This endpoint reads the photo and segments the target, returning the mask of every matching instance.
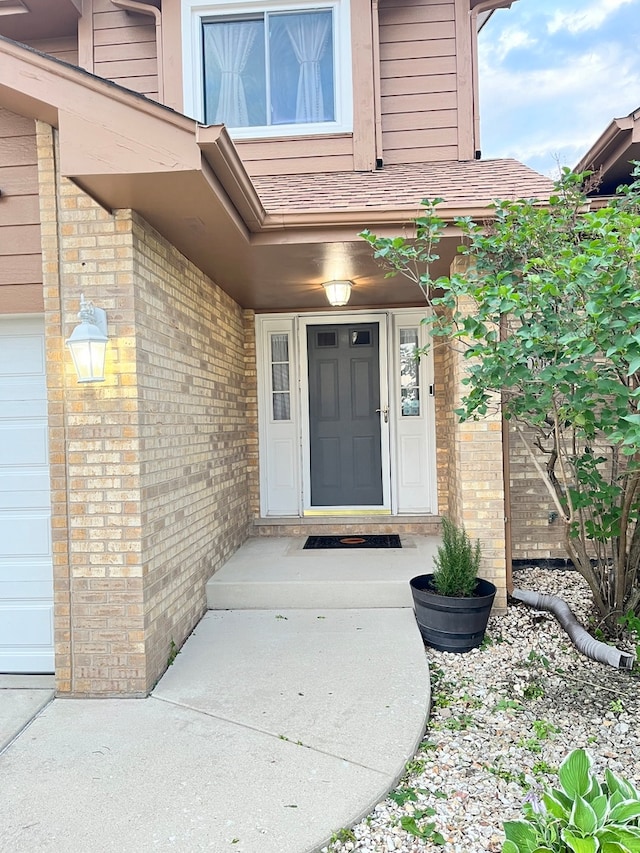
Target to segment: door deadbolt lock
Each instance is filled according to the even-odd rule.
[[[383,408],[379,408],[375,410],[378,413],[382,413],[384,418],[384,422],[387,423],[388,421],[389,408],[387,404]]]

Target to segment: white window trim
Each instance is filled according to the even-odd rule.
[[[350,0],[314,0],[281,0],[272,4],[265,0],[248,0],[234,4],[226,0],[191,0],[182,4],[183,96],[183,112],[199,121],[204,121],[204,95],[203,88],[204,74],[201,45],[201,35],[202,21],[226,14],[242,14],[254,11],[304,11],[316,9],[334,9],[334,42],[335,121],[299,124],[286,124],[228,129],[233,139],[257,139],[317,135],[352,132],[353,126],[350,7]]]

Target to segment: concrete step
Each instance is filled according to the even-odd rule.
[[[400,549],[358,549],[302,550],[306,537],[292,538],[258,537],[249,539],[209,581],[206,587],[208,608],[212,610],[394,608],[413,607],[409,581],[414,576],[431,572],[440,539],[436,536],[402,536]]]
[[[312,535],[397,534],[408,536],[428,536],[439,535],[441,531],[441,516],[405,516],[371,515],[354,517],[346,516],[312,516],[301,518],[256,518],[253,524],[252,536],[269,536],[294,538]]]

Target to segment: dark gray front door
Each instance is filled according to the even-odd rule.
[[[380,401],[379,324],[375,323],[309,326],[307,332],[309,378],[310,449],[311,471],[311,506],[381,506],[383,502],[381,449]]]

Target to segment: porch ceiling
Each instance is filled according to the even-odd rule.
[[[132,208],[242,306],[260,311],[311,310],[328,307],[321,283],[335,278],[354,281],[351,307],[414,306],[423,302],[417,286],[400,278],[389,280],[358,233],[365,228],[384,235],[413,234],[412,220],[420,213],[420,201],[425,195],[449,198],[441,213],[449,222],[457,215],[472,215],[481,220],[490,217],[489,201],[499,196],[541,196],[552,184],[513,160],[392,167],[379,173],[300,176],[251,181],[224,127],[204,127],[174,111],[77,68],[0,37],[0,106],[58,127],[61,171],[108,209]],[[452,225],[440,247],[441,260],[434,268],[435,276],[446,273],[455,254],[458,236]],[[311,182],[319,190],[313,193],[313,209],[303,200]]]

